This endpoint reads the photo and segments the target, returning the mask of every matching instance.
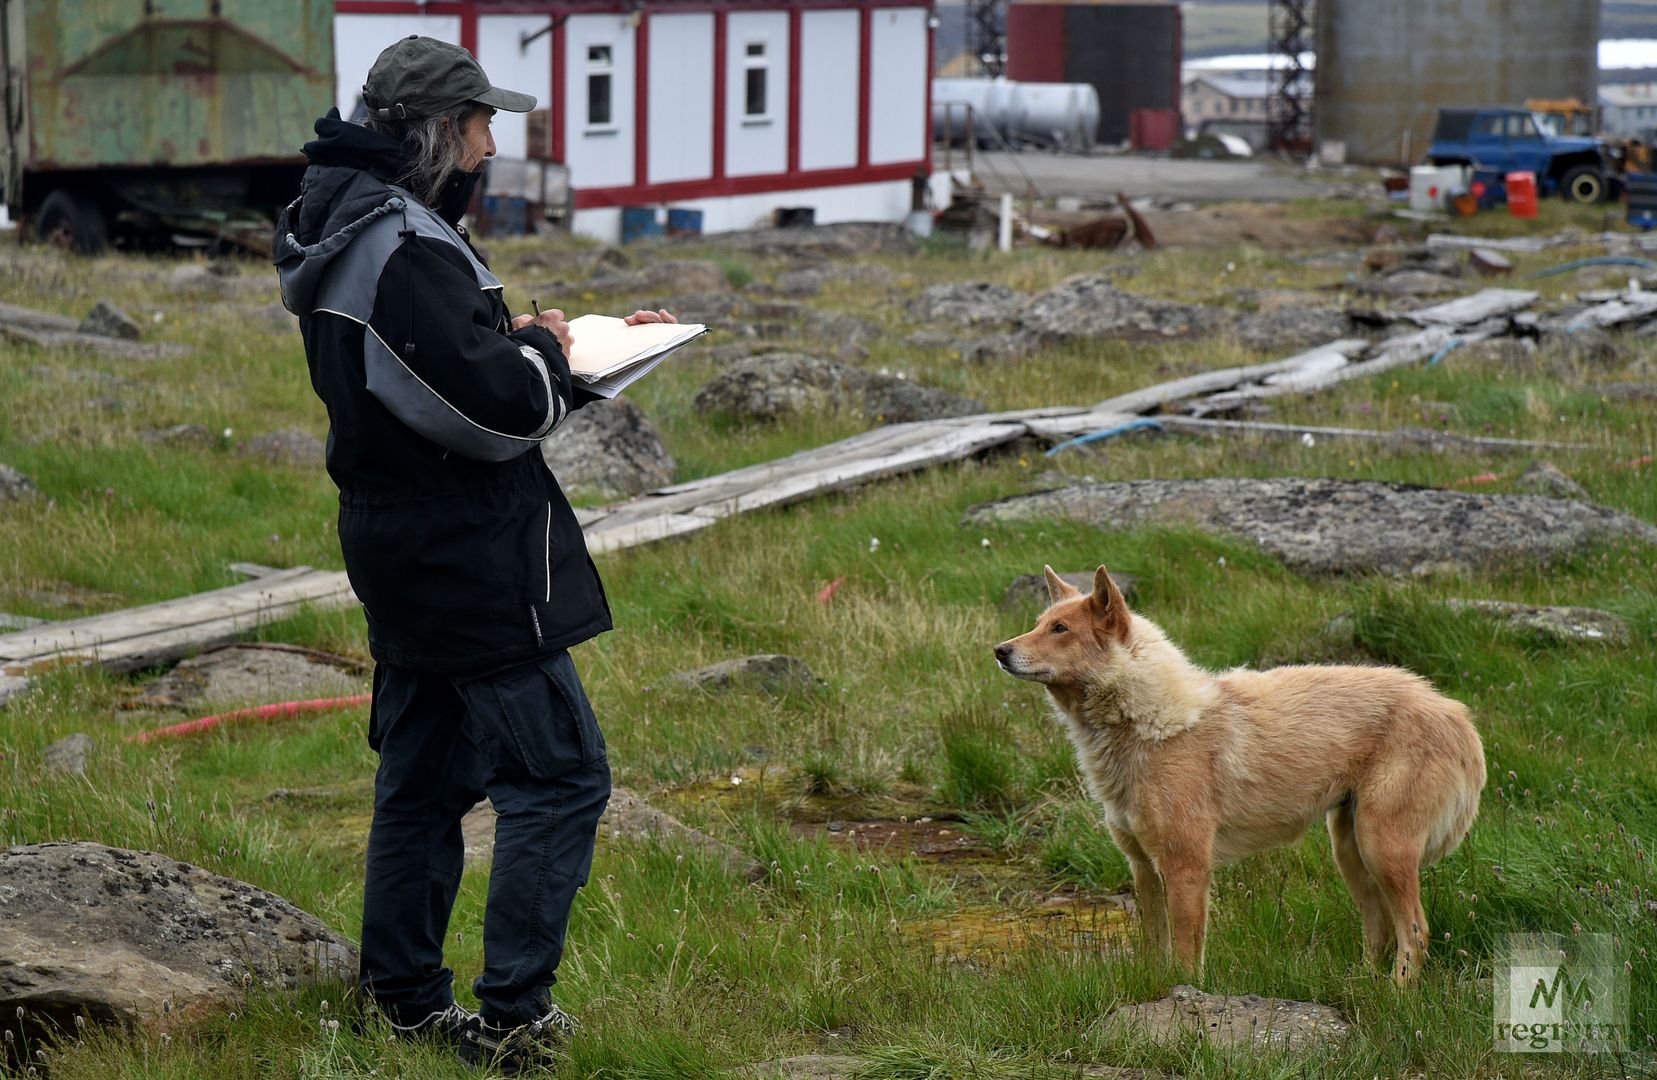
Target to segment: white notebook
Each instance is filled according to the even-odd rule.
[[[571,374],[590,391],[606,398],[613,398],[627,386],[652,370],[673,351],[706,332],[705,324],[651,323],[629,325],[621,318],[588,313],[570,321],[574,352],[569,358]]]

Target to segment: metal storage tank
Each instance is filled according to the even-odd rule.
[[[1317,61],[1314,121],[1317,141],[1343,140],[1349,161],[1373,163],[1414,163],[1424,159],[1439,105],[1518,105],[1530,98],[1596,100],[1600,5],[1598,0],[1415,0],[1405,3],[1378,3],[1361,0],[1320,0],[1315,25]]]
[[[1100,114],[1098,141],[1118,144],[1129,140],[1132,114],[1139,109],[1179,109],[1182,24],[1180,8],[1173,0],[1073,0],[1010,0],[1006,16],[1007,77],[1030,83],[1081,82],[1095,87]]]

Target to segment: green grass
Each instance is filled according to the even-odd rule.
[[[1581,929],[1616,934],[1632,969],[1633,1069],[1648,1068],[1657,1015],[1654,894],[1657,572],[1652,550],[1610,546],[1552,567],[1413,581],[1303,579],[1246,545],[1170,528],[1105,534],[1072,523],[963,529],[960,515],[975,503],[1030,489],[1049,468],[1099,479],[1328,474],[1442,485],[1492,471],[1505,492],[1530,458],[1336,443],[1161,436],[1124,439],[1045,460],[1035,445],[719,524],[684,539],[598,557],[618,629],[576,650],[621,782],[761,859],[767,875],[753,884],[705,857],[654,844],[604,843],[576,910],[558,998],[587,1023],[562,1076],[697,1077],[802,1052],[858,1053],[870,1078],[1072,1075],[1083,1062],[1142,1067],[1195,1077],[1609,1075],[1611,1061],[1496,1056],[1490,1045],[1490,981],[1506,932]],[[1078,781],[1071,750],[1040,689],[999,674],[989,647],[1026,628],[1034,612],[1002,609],[1005,585],[1047,562],[1069,571],[1105,564],[1140,577],[1138,607],[1208,667],[1345,658],[1411,666],[1469,705],[1486,740],[1491,782],[1468,843],[1425,877],[1435,948],[1420,987],[1401,994],[1360,960],[1358,922],[1320,833],[1217,874],[1205,988],[1321,1000],[1355,1020],[1354,1040],[1327,1058],[1289,1059],[1103,1036],[1098,1020],[1115,1004],[1160,996],[1176,976],[1119,944],[1081,952],[1040,942],[1010,949],[992,966],[952,963],[926,928],[963,913],[1121,890],[1128,874]],[[288,428],[326,432],[294,330],[239,308],[275,300],[265,266],[236,266],[227,301],[171,289],[166,262],[116,257],[81,263],[26,249],[14,252],[9,300],[78,315],[104,294],[198,354],[184,361],[121,362],[0,345],[0,459],[29,474],[49,498],[0,510],[0,610],[57,617],[145,602],[229,583],[231,560],[338,567],[331,484],[318,469],[254,464],[236,453],[242,438]],[[271,889],[354,937],[374,763],[358,709],[139,747],[124,737],[155,722],[119,708],[148,674],[60,673],[0,712],[0,836],[7,844],[77,838],[159,851]],[[1654,347],[1638,341],[1631,373],[1545,353],[1515,369],[1450,359],[1277,406],[1279,420],[1579,441],[1591,449],[1547,455],[1604,504],[1657,521],[1654,472],[1621,466],[1657,443],[1650,406],[1603,399],[1595,381],[1648,377]],[[839,285],[810,302],[873,320],[889,331],[865,360],[1006,408],[1094,400],[1189,371],[1268,358],[1228,341],[1075,345],[1026,360],[965,367],[945,350],[906,346],[906,300],[935,280],[990,278],[1034,290],[1119,257],[1025,249],[1004,260],[877,256],[899,279],[891,290]],[[336,986],[291,993],[260,989],[197,1029],[89,1034],[52,1052],[54,1078],[467,1076],[443,1055],[390,1043],[382,1026],[355,1026]],[[768,459],[863,429],[855,414],[752,429],[707,423],[690,404],[715,365],[690,350],[640,385],[636,398],[662,429],[686,479]],[[1241,247],[1143,255],[1130,289],[1194,302],[1235,303],[1237,287],[1322,288],[1346,273]],[[1621,649],[1543,643],[1442,608],[1448,596],[1599,606],[1630,620],[1635,644]],[[668,673],[752,652],[787,652],[809,663],[823,687],[777,699],[749,690],[717,695],[661,687]],[[860,852],[816,823],[924,817],[969,834],[986,853],[957,863]],[[339,612],[302,614],[259,635],[363,656],[361,616]],[[478,969],[485,872],[464,879],[448,951],[461,993]],[[85,779],[42,770],[43,748],[74,730],[98,741]],[[151,446],[143,431],[200,422],[217,437],[199,450]],[[750,256],[724,265],[728,277],[770,281],[784,263]],[[510,283],[535,245],[500,243],[496,266]],[[1520,257],[1521,274],[1572,256]],[[1331,638],[1324,627],[1345,612],[1350,638]],[[603,295],[591,306],[621,310],[634,298]],[[54,607],[50,592],[79,595],[79,607]]]

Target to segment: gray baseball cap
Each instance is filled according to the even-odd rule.
[[[363,89],[364,104],[380,119],[413,119],[433,116],[464,102],[473,101],[511,112],[529,112],[536,107],[535,97],[494,87],[473,55],[459,46],[428,37],[411,35],[384,49],[372,66]]]

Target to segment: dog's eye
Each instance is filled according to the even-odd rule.
[[[1062,623],[1054,623],[1050,631],[1055,634],[1068,632],[1068,627]]]

